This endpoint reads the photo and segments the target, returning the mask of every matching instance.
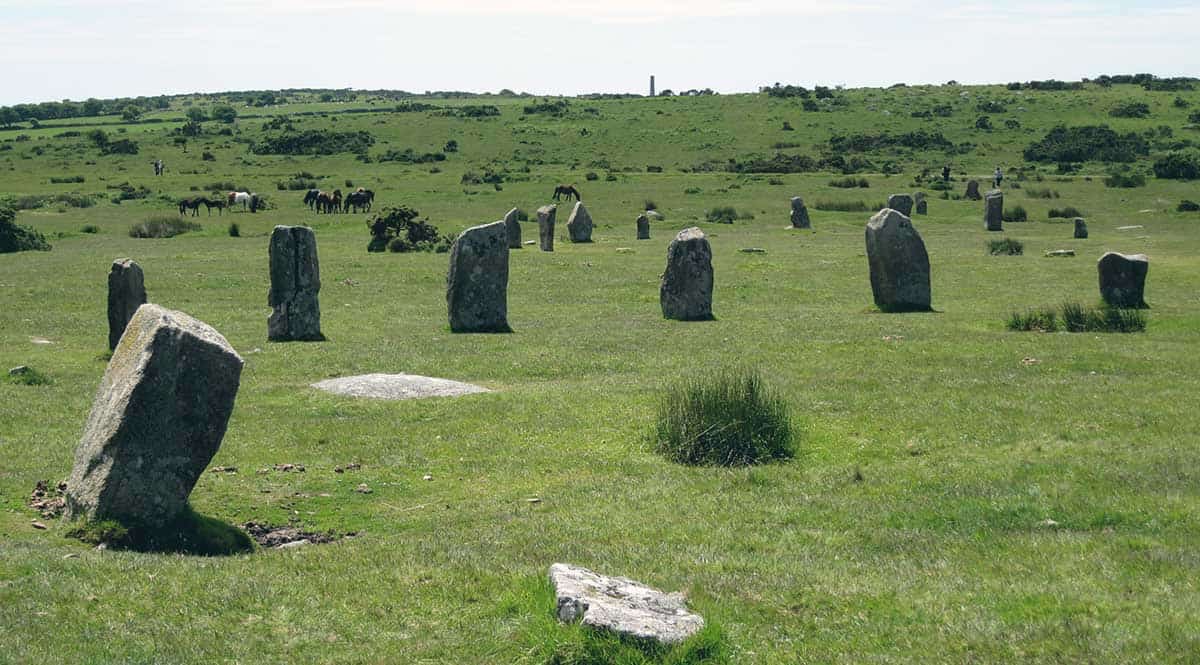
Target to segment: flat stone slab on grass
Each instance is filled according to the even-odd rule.
[[[312,384],[312,387],[335,394],[357,397],[392,400],[417,399],[433,397],[448,397],[486,392],[491,391],[480,386],[451,380],[417,375],[375,373],[371,374],[329,379]]]
[[[688,611],[683,593],[666,593],[625,578],[603,576],[581,567],[556,562],[550,567],[549,576],[556,593],[556,613],[559,620],[565,622],[581,621],[584,625],[641,640],[653,640],[667,645],[681,642],[699,631],[704,625],[703,617]]]

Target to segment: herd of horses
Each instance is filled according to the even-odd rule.
[[[317,212],[326,214],[356,212],[369,212],[373,204],[374,192],[360,187],[344,197],[340,189],[336,189],[331,192],[315,189],[307,190],[303,198],[304,205]],[[193,216],[197,216],[201,205],[206,207],[210,216],[212,209],[217,208],[219,216],[227,208],[231,208],[240,203],[243,208],[255,213],[262,203],[261,197],[256,193],[230,191],[223,197],[196,196],[182,199],[179,203],[179,213],[183,215],[190,210]],[[559,184],[555,188],[553,197],[557,202],[564,195],[569,202],[573,196],[576,201],[581,201],[581,194],[575,186]]]

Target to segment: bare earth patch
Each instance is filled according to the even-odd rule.
[[[332,533],[321,533],[305,531],[295,526],[271,526],[266,524],[254,522],[247,522],[242,526],[245,530],[261,547],[271,549],[288,548],[312,544],[322,544],[334,542],[343,537],[352,537],[357,534],[349,533],[342,536]]]
[[[444,379],[416,375],[398,374],[369,374],[356,376],[329,379],[312,384],[315,388],[331,393],[355,397],[395,400],[458,396],[491,391],[480,386]]]

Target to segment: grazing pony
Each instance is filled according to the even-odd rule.
[[[198,216],[198,210],[200,205],[207,203],[207,199],[204,197],[197,196],[199,197],[191,197],[180,200],[178,207],[180,215],[184,215],[186,210],[192,210],[192,216]]]
[[[316,189],[310,189],[305,193],[303,200],[303,204],[307,205],[311,209],[315,209],[315,207],[320,190]]]
[[[359,190],[349,194],[345,198],[343,212],[350,211],[352,207],[354,212],[359,212],[360,209],[369,212],[373,202],[374,195],[373,191],[359,188]]]
[[[229,192],[227,196],[228,206],[232,207],[238,203],[242,204],[244,211],[248,207],[251,202],[251,198],[252,194],[248,192]]]
[[[200,201],[206,206],[209,216],[211,216],[211,210],[214,208],[218,209],[219,217],[223,212],[223,211],[226,206],[226,202],[220,198],[209,198],[205,197]]]
[[[342,203],[342,195],[339,188],[331,193],[322,191],[318,193],[316,201],[316,207],[318,214],[322,212],[329,214],[340,212]]]
[[[564,194],[569,202],[572,196],[578,201],[581,201],[581,195],[577,188],[573,185],[565,185],[561,184],[556,186],[553,196],[554,200],[558,201]]]

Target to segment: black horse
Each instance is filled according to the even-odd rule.
[[[318,197],[321,192],[317,189],[309,189],[304,196],[303,203],[312,209],[315,209],[316,204]]]
[[[227,205],[223,198],[209,198],[205,197],[201,202],[206,206],[209,216],[211,216],[211,210],[214,208],[218,209],[219,217]]]
[[[352,207],[354,212],[359,212],[360,209],[369,212],[373,202],[374,194],[372,190],[361,189],[346,195],[343,206],[343,212],[350,211]]]
[[[554,200],[560,200],[560,196],[565,196],[569,202],[572,196],[578,201],[581,201],[581,195],[577,188],[573,185],[565,185],[561,184],[556,186],[553,196]]]
[[[207,199],[204,197],[191,197],[180,200],[178,207],[180,215],[184,215],[186,210],[192,210],[192,216],[198,216],[198,210],[200,205],[207,203]]]

